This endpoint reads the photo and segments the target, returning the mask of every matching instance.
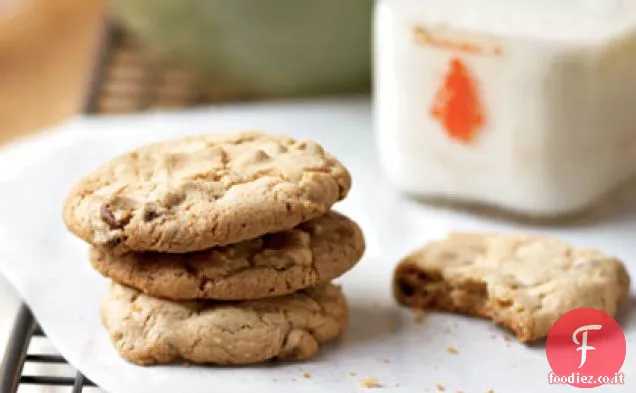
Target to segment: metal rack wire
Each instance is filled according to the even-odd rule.
[[[139,112],[157,108],[177,108],[197,105],[207,101],[203,93],[197,90],[195,80],[186,72],[159,61],[118,27],[109,24],[104,32],[99,49],[95,68],[83,111],[87,114]],[[31,348],[34,340],[39,339],[47,340],[45,335],[27,306],[21,304],[0,368],[0,393],[15,393],[25,385],[56,386],[70,387],[73,393],[84,392],[86,388],[98,388],[78,371],[72,376],[33,375],[24,371],[30,364],[43,365],[67,365],[66,360],[58,354],[44,353]]]
[[[28,350],[33,337],[46,337],[35,320],[29,309],[23,304],[20,308],[11,334],[0,371],[0,393],[15,393],[21,385],[71,386],[73,393],[82,392],[85,387],[92,387],[96,385],[86,378],[78,371],[74,377],[48,376],[44,375],[24,375],[23,370],[26,363],[45,363],[66,364],[65,359],[59,355],[52,354],[30,353]]]

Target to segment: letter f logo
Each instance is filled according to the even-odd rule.
[[[586,360],[586,355],[588,350],[594,350],[597,348],[587,345],[588,333],[589,330],[600,330],[602,327],[602,325],[586,325],[582,326],[575,330],[572,336],[572,339],[575,344],[580,344],[582,345],[575,350],[581,351],[581,362],[578,368],[581,368],[585,364]],[[582,331],[582,338],[581,342],[578,341],[577,336]]]

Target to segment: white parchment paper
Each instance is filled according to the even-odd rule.
[[[339,100],[215,107],[189,112],[98,118],[78,118],[51,131],[0,150],[0,268],[24,298],[57,348],[74,366],[111,393],[176,392],[360,392],[359,380],[371,376],[381,383],[383,391],[410,392],[434,392],[439,381],[448,391],[512,393],[576,391],[570,386],[549,386],[546,379],[550,370],[543,345],[528,346],[503,340],[504,332],[485,321],[442,313],[428,313],[421,323],[416,323],[411,312],[396,305],[390,295],[390,279],[395,262],[411,249],[453,230],[502,230],[549,233],[574,244],[597,247],[626,261],[632,274],[636,273],[636,202],[603,220],[579,226],[554,228],[517,225],[429,207],[403,197],[387,184],[376,160],[369,103],[365,100]],[[108,282],[91,269],[87,260],[87,246],[66,231],[61,220],[61,205],[69,187],[82,175],[109,158],[145,142],[187,134],[245,129],[256,128],[319,141],[350,168],[355,183],[348,199],[335,207],[355,219],[365,231],[368,249],[358,267],[340,279],[350,303],[350,327],[344,339],[322,348],[318,357],[306,363],[233,368],[207,367],[137,367],[122,360],[112,347],[98,320],[98,304]],[[594,391],[636,392],[636,304],[633,297],[620,317],[627,339],[627,357],[624,367],[626,385],[601,387]],[[458,354],[449,354],[448,346],[456,347]],[[311,378],[303,378],[302,372],[309,371]]]

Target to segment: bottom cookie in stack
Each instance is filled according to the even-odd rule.
[[[341,214],[329,212],[323,216],[301,224],[292,230],[270,234],[236,244],[186,254],[165,254],[153,252],[142,252],[119,254],[105,248],[92,248],[90,257],[93,267],[114,281],[102,303],[101,318],[117,350],[128,360],[141,365],[171,363],[179,360],[215,364],[252,364],[274,359],[299,360],[308,358],[316,353],[320,344],[339,337],[347,327],[347,303],[339,288],[330,282],[352,268],[360,259],[364,251],[363,235],[357,224]]]
[[[224,365],[254,364],[274,359],[285,360],[302,360],[313,356],[318,350],[320,344],[337,338],[346,330],[348,316],[346,300],[339,287],[332,284],[324,284],[289,295],[265,299],[234,302],[197,301],[177,302],[150,297],[134,289],[112,283],[101,305],[101,319],[119,353],[128,360],[141,365],[164,364],[182,360],[198,363],[208,363]]]

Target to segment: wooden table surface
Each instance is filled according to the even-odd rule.
[[[7,0],[0,2],[0,143],[24,136],[61,121],[77,112],[81,108],[90,76],[104,13],[104,0]]]

